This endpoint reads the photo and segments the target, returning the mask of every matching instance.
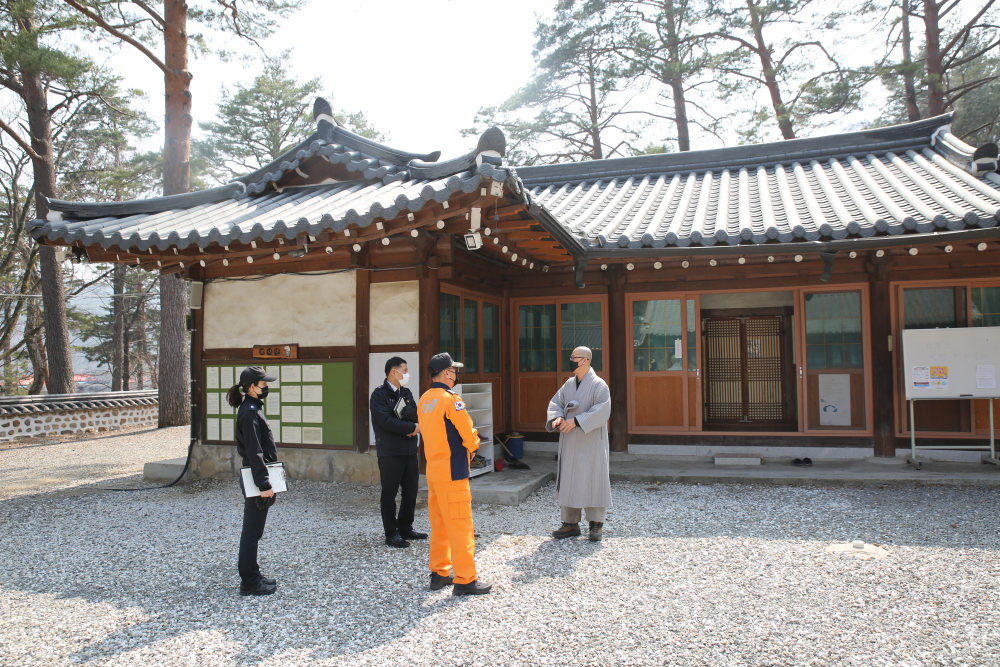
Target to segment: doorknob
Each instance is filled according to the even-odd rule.
[[[802,379],[803,377],[803,371],[802,366],[799,366],[799,378]]]

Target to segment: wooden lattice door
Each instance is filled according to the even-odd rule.
[[[705,424],[728,424],[750,428],[754,424],[785,424],[796,420],[789,401],[788,372],[786,366],[787,348],[785,318],[781,316],[740,316],[736,317],[707,317],[703,321],[705,379],[703,383],[704,403],[703,417]]]

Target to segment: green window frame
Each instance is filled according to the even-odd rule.
[[[478,338],[478,323],[479,301],[470,299],[463,299],[463,325],[464,353],[461,362],[465,364],[463,371],[469,373],[479,373],[478,354],[479,343]]]
[[[518,309],[519,372],[555,372],[557,359],[556,346],[556,313],[555,304],[520,305]]]
[[[603,369],[602,315],[600,302],[576,302],[574,303],[562,303],[560,308],[561,324],[561,360],[563,372],[571,372],[575,366],[570,361],[571,352],[578,347],[589,347],[593,352],[592,368],[600,373]]]
[[[681,346],[685,345],[681,306],[682,299],[661,299],[659,300],[638,300],[633,302],[633,367],[635,372],[666,371],[683,371],[683,360],[676,355],[679,340]],[[687,345],[692,344],[689,336]]]
[[[501,307],[497,304],[484,301],[482,305],[483,331],[483,373],[501,373]]]
[[[461,314],[461,296],[441,292],[440,297],[440,352],[448,352],[454,360],[461,361]]]
[[[864,368],[864,355],[861,293],[857,291],[806,293],[805,298],[806,364],[810,370]]]

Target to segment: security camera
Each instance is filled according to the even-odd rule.
[[[467,250],[476,250],[481,248],[483,244],[481,234],[478,232],[471,232],[464,235],[464,240]]]

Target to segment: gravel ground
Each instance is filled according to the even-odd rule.
[[[0,501],[14,496],[77,487],[83,484],[94,484],[117,480],[140,486],[135,479],[126,479],[141,471],[145,462],[185,456],[189,441],[190,430],[187,426],[163,429],[140,426],[119,431],[94,434],[23,438],[0,443]]]
[[[279,578],[279,593],[267,598],[239,598],[235,562],[240,522],[240,497],[234,481],[204,481],[178,488],[126,493],[68,490],[34,496],[20,495],[0,504],[0,665],[414,665],[985,665],[1000,664],[1000,536],[996,490],[939,488],[845,489],[616,484],[604,543],[547,538],[557,519],[550,484],[518,507],[475,507],[480,577],[495,584],[492,595],[469,599],[427,590],[427,544],[392,551],[381,544],[376,490],[297,480],[272,510],[260,553],[264,571]],[[858,537],[889,550],[887,559],[863,561],[825,553],[827,545]],[[418,527],[426,527],[426,508],[418,508]]]

